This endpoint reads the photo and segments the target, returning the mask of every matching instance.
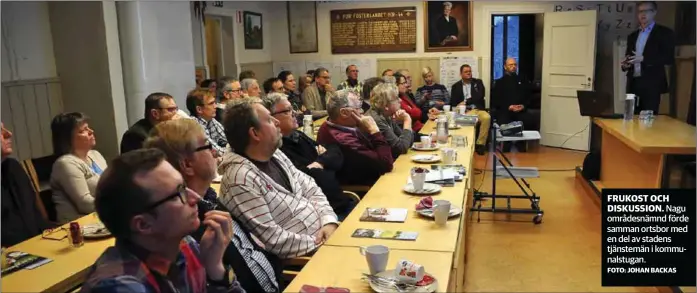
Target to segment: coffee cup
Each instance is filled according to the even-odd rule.
[[[371,276],[377,274],[386,270],[386,267],[389,256],[389,248],[385,246],[381,245],[374,245],[368,246],[359,247],[359,252],[366,257]]]
[[[457,153],[456,149],[452,148],[444,148],[442,149],[441,150],[441,155],[443,159],[443,163],[446,164],[451,164],[457,161]]]
[[[451,207],[451,203],[449,201],[445,200],[434,200],[433,203],[433,214],[437,225],[442,226],[446,224],[449,217]]]
[[[443,109],[445,112],[449,112],[451,110],[451,106],[449,105],[445,105],[444,104]]]
[[[427,148],[431,147],[432,141],[431,137],[429,136],[421,136],[420,138],[421,144],[421,148]]]
[[[467,108],[465,105],[461,105],[457,107],[458,111],[459,114],[464,115],[466,114]]]
[[[414,191],[419,191],[423,190],[425,182],[426,176],[428,170],[425,169],[420,167],[415,167],[411,169],[411,176],[412,184],[414,188]]]
[[[423,279],[425,275],[425,271],[424,267],[415,263],[411,261],[405,260],[400,260],[397,265],[395,269],[395,278],[405,283],[411,284],[415,284]]]

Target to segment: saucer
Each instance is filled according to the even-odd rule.
[[[433,211],[432,209],[421,209],[416,212],[425,217],[432,218],[434,218]],[[453,207],[451,206],[450,212],[449,213],[449,217],[453,217],[457,216],[461,214],[463,210],[461,208]]]
[[[437,184],[431,183],[424,183],[423,189],[419,190],[415,190],[413,184],[409,183],[403,187],[403,190],[407,193],[415,195],[429,195],[437,193],[441,191],[441,186]]]
[[[433,282],[430,284],[422,286],[417,286],[412,290],[402,291],[398,291],[401,292],[427,293],[435,292],[438,288],[438,280],[432,275],[426,272],[426,275],[433,279]],[[396,288],[383,285],[373,281],[368,281],[371,288],[376,292],[381,293],[394,292],[398,292]],[[376,274],[376,276],[390,279],[394,279],[396,275],[396,270],[387,270]]]
[[[441,160],[441,157],[437,154],[423,154],[419,155],[415,155],[411,157],[412,161],[419,163],[433,163],[437,162]]]
[[[424,147],[422,144],[423,143],[417,142],[419,143],[415,143],[412,145],[412,149],[419,151],[434,151],[439,149],[438,145],[435,143],[431,143],[431,145],[429,146]]]

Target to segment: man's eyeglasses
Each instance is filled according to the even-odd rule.
[[[188,190],[186,185],[184,184],[178,184],[176,192],[162,199],[151,204],[144,208],[142,212],[146,212],[150,211],[164,203],[173,199],[177,197],[179,197],[180,200],[182,204],[186,204],[186,198],[188,195]]]
[[[68,238],[68,236],[69,230],[65,228],[61,227],[58,228],[50,229],[49,229],[42,231],[42,239],[60,241],[64,239]]]
[[[230,90],[226,91],[228,92],[237,93],[241,92],[241,89],[232,89]]]

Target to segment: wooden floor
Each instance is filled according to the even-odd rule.
[[[467,230],[467,254],[465,288],[466,292],[656,292],[655,288],[601,287],[601,233],[600,210],[596,203],[575,185],[573,168],[582,164],[585,153],[544,147],[540,147],[527,153],[512,153],[509,157],[514,165],[538,167],[542,172],[540,178],[528,180],[534,190],[541,198],[540,205],[545,212],[542,225],[532,224],[532,215],[527,214],[507,216],[502,214],[481,213],[477,224],[477,213],[472,213]],[[522,194],[512,180],[498,180],[497,185],[497,194]],[[491,192],[491,171],[486,171],[483,182],[481,175],[475,177],[474,187],[486,192]],[[491,157],[478,156],[475,163],[478,168],[492,170]],[[526,200],[519,200],[511,206],[529,209],[530,203]],[[505,201],[497,200],[497,205],[505,205]],[[490,200],[483,202],[483,206],[492,204]]]

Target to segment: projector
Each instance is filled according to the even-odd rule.
[[[523,123],[520,121],[515,121],[510,123],[501,125],[500,127],[500,131],[502,136],[522,136],[523,128]]]

